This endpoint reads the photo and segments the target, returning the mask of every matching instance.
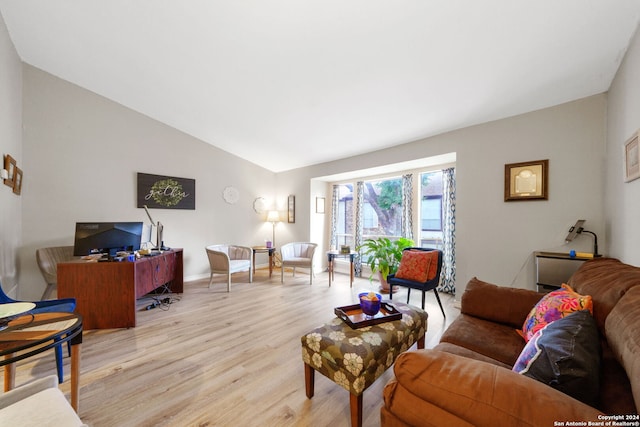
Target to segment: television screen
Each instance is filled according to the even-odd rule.
[[[76,226],[74,242],[74,256],[83,256],[95,253],[108,253],[112,255],[119,251],[135,251],[140,249],[143,227],[143,222],[78,222]]]

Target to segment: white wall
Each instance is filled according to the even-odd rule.
[[[624,166],[623,147],[624,143],[634,132],[640,128],[640,35],[636,34],[630,45],[624,60],[612,84],[609,92],[605,199],[607,236],[609,236],[607,250],[609,254],[631,264],[640,266],[640,179],[628,183],[624,182]]]
[[[9,154],[16,160],[18,165],[27,174],[22,151],[22,87],[21,62],[10,39],[4,21],[0,15],[0,95],[0,149],[0,169],[2,169],[5,155]],[[0,181],[0,281],[5,292],[15,297],[18,278],[18,257],[17,252],[21,242],[22,219],[21,214],[23,198],[13,193],[11,188]]]
[[[185,279],[208,276],[209,269],[204,246],[217,243],[231,243],[251,245],[264,244],[264,238],[271,235],[271,225],[264,222],[266,215],[257,215],[253,209],[253,200],[259,196],[273,202],[275,193],[275,174],[86,90],[25,64],[24,69],[24,135],[25,179],[23,189],[23,244],[21,248],[21,297],[38,298],[45,286],[35,262],[35,251],[39,246],[72,245],[76,221],[148,221],[144,210],[136,207],[136,172],[196,179],[196,210],[155,209],[151,211],[154,220],[164,223],[164,239],[167,246],[184,248]],[[222,197],[223,188],[234,185],[240,192],[240,200],[234,205],[227,204]]]
[[[389,149],[278,174],[279,190],[296,191],[304,197],[309,197],[309,180],[318,177],[449,153],[456,152],[457,188],[457,234],[456,251],[458,296],[462,293],[469,279],[475,276],[494,283],[534,289],[534,259],[532,253],[537,250],[591,251],[593,242],[589,235],[582,235],[570,245],[563,244],[566,233],[578,218],[587,219],[585,227],[598,235],[600,244],[606,240],[603,224],[603,173],[605,134],[606,95],[598,95],[562,105],[429,138]],[[504,202],[504,164],[549,158],[549,201]],[[305,234],[292,231],[292,238],[305,238]],[[298,218],[309,224],[310,216],[300,218],[306,213],[299,213]]]

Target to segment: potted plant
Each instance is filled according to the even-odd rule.
[[[367,263],[371,269],[371,273],[370,280],[372,280],[374,274],[378,273],[382,292],[389,292],[390,288],[386,280],[388,275],[396,273],[402,257],[402,251],[406,248],[414,246],[413,240],[402,237],[393,241],[385,237],[381,237],[374,239],[368,239],[356,249],[363,255],[369,256]]]

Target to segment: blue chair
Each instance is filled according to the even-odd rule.
[[[21,301],[15,300],[6,295],[0,282],[0,304],[23,302],[33,302],[36,307],[27,313],[36,314],[51,312],[66,312],[71,313],[75,312],[76,302],[75,298],[69,298],[52,300],[36,301]],[[59,384],[64,381],[63,363],[62,346],[58,344],[55,348],[56,365]]]
[[[436,288],[439,284],[443,260],[442,257],[442,251],[435,249],[416,247],[411,247],[403,250],[437,251],[438,255],[437,272],[434,278],[425,282],[420,282],[398,278],[391,274],[387,276],[387,281],[392,291],[392,286],[400,286],[407,287],[407,304],[409,304],[410,293],[411,289],[416,289],[422,291],[422,308],[424,311],[425,305],[425,295],[426,291],[433,290],[444,317],[446,316]],[[389,295],[391,300],[393,297],[393,292],[391,291]]]

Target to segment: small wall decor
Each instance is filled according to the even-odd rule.
[[[625,153],[625,182],[630,182],[640,177],[640,159],[639,136],[639,131],[636,131],[625,143],[624,149]]]
[[[288,198],[288,223],[295,223],[295,196],[293,195],[289,195]]]
[[[505,166],[504,189],[504,201],[544,200],[548,200],[548,169],[549,159],[526,162],[507,164]]]
[[[4,169],[8,171],[8,178],[4,179],[4,184],[8,186],[13,188],[14,184],[14,180],[16,167],[16,160],[7,154],[4,158]]]
[[[316,197],[316,213],[323,214],[325,213],[325,198],[323,197]]]
[[[149,208],[182,209],[186,209],[195,210],[195,179],[181,178],[148,174],[142,173],[137,173],[137,207],[142,209],[145,205]]]
[[[13,193],[19,195],[21,194],[21,190],[23,178],[23,172],[20,168],[16,166],[14,175],[13,180]]]

